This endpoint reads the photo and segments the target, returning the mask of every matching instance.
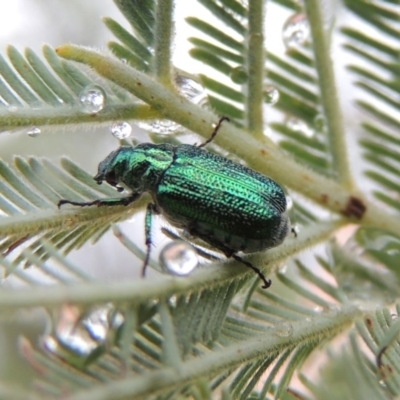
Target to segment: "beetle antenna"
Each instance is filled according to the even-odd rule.
[[[209,139],[206,140],[206,141],[199,145],[197,147],[201,148],[205,146],[213,140],[217,134],[223,121],[230,121],[228,117],[222,116],[219,120],[212,133]]]

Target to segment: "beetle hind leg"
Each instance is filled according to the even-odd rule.
[[[243,264],[254,271],[264,283],[263,287],[261,288],[266,289],[270,287],[272,282],[266,278],[259,268],[258,268],[254,266],[249,262],[244,260],[236,254],[233,253],[227,256],[229,259],[230,257]]]

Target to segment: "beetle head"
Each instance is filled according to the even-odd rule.
[[[118,191],[122,191],[123,188],[117,186],[121,179],[121,176],[127,164],[126,159],[126,153],[133,148],[126,146],[124,146],[112,152],[100,163],[98,167],[98,171],[97,175],[93,178],[98,184],[102,184],[104,180],[109,184],[114,187],[116,187]]]
[[[161,175],[173,160],[172,147],[165,144],[159,145],[155,145],[151,143],[142,143],[135,147],[127,146],[123,146],[109,154],[99,165],[98,169],[98,173],[93,179],[100,185],[104,180],[110,185],[116,187],[120,192],[124,189],[117,184],[122,183],[133,191],[137,192],[150,191],[154,190]]]

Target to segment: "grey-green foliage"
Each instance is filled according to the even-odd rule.
[[[199,34],[191,38],[191,56],[210,66],[214,72],[197,77],[208,91],[208,105],[205,109],[181,99],[173,84],[176,72],[170,62],[173,0],[113,0],[130,24],[130,30],[108,17],[103,20],[116,38],[108,44],[115,57],[72,46],[62,46],[58,51],[62,58],[46,45],[41,58],[29,49],[22,55],[12,46],[0,60],[0,131],[51,125],[80,126],[122,120],[168,118],[205,137],[220,114],[231,117],[210,150],[229,153],[291,188],[295,200],[291,218],[302,226],[297,238],[288,238],[282,246],[248,259],[273,276],[273,286],[267,291],[259,289],[260,280],[239,264],[216,262],[198,269],[191,277],[132,280],[105,284],[86,274],[67,255],[89,241],[95,242],[112,227],[117,250],[119,240],[132,254],[132,259],[144,259],[144,247],[124,235],[117,223],[144,208],[146,198],[127,208],[69,208],[58,212],[56,204],[63,197],[78,201],[116,195],[108,186],[96,186],[90,175],[70,159],[60,158],[59,165],[42,158],[16,156],[13,166],[0,161],[0,261],[5,279],[0,295],[0,307],[5,334],[13,332],[9,316],[26,308],[44,307],[49,327],[44,339],[19,337],[20,349],[32,373],[24,384],[17,385],[13,361],[0,384],[0,398],[24,398],[117,399],[122,398],[193,399],[334,399],[397,398],[400,392],[400,366],[398,335],[400,225],[398,221],[399,199],[399,91],[399,13],[391,1],[347,0],[345,10],[376,30],[373,35],[355,25],[342,28],[345,49],[355,56],[348,68],[359,90],[352,99],[365,113],[344,130],[332,72],[328,35],[339,34],[324,27],[319,0],[304,0],[312,32],[312,42],[281,56],[267,52],[259,32],[265,10],[260,0],[199,0],[219,20],[216,25],[192,16],[187,21]],[[375,186],[370,194],[354,185],[343,134],[359,135],[366,178]],[[295,124],[269,122],[279,146],[264,136],[265,79],[281,93],[276,109]],[[107,97],[106,107],[95,116],[82,113],[78,97],[83,88],[93,84],[101,85]],[[348,240],[327,240],[349,223],[358,225]],[[83,340],[88,347],[86,353],[79,355],[67,339]],[[305,12],[296,0],[275,1],[294,12]],[[323,244],[325,251],[303,257],[299,252],[315,244]],[[106,327],[107,336],[96,340],[89,326]],[[9,280],[23,284],[23,288],[6,288]],[[334,338],[344,331],[341,343],[335,346]],[[309,376],[316,363],[321,374]],[[332,212],[322,219],[321,206]],[[302,385],[292,383],[293,374],[298,376]],[[314,134],[304,137],[299,126]],[[380,206],[367,199],[372,194]],[[55,348],[56,356],[44,348]],[[179,143],[179,136],[167,139]],[[164,140],[152,134],[153,141]],[[179,76],[192,71],[178,71]]]

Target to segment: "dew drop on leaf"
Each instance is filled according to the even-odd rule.
[[[287,265],[286,263],[282,263],[282,264],[278,266],[278,273],[281,275],[285,275],[287,273],[288,269]]]
[[[202,106],[207,102],[207,94],[203,87],[199,83],[192,79],[178,74],[175,78],[175,83],[180,94],[192,103]],[[136,124],[142,129],[156,134],[165,135],[171,135],[183,131],[184,129],[181,125],[173,121],[165,119],[156,119],[158,120],[140,121]]]
[[[305,14],[300,12],[299,14],[295,14],[288,18],[283,27],[282,38],[283,36],[283,41],[287,50],[296,49],[304,45],[308,40],[310,36],[310,28],[309,23]]]
[[[291,196],[287,195],[286,196],[286,208],[287,210],[291,210],[293,207],[293,201]]]
[[[110,129],[113,136],[117,138],[118,139],[125,139],[129,137],[131,135],[132,129],[131,125],[129,123],[122,121],[124,122],[117,122],[112,125]]]
[[[158,120],[144,121],[138,121],[137,124],[140,128],[146,131],[162,135],[170,135],[178,132],[183,130],[182,126],[175,122],[165,119],[156,119]]]
[[[341,309],[339,305],[335,304],[329,304],[323,307],[323,314],[330,317],[334,317],[338,315],[340,313]]]
[[[321,113],[320,113],[316,115],[313,121],[313,123],[314,127],[317,132],[324,132],[326,129],[326,120],[323,114]]]
[[[178,89],[181,95],[183,95],[186,99],[195,104],[202,105],[207,99],[207,95],[202,85],[194,80],[187,77],[181,75],[177,75],[175,79]]]
[[[284,322],[279,322],[279,323],[275,325],[275,334],[280,337],[288,337],[292,335],[293,331],[293,327],[291,323],[286,321],[282,321]]]
[[[265,85],[264,90],[264,97],[265,99],[267,104],[271,106],[275,105],[279,100],[280,94],[277,88],[271,85]]]
[[[52,334],[47,335],[42,338],[42,344],[47,351],[67,360],[76,365],[83,365],[90,360],[101,354],[107,343],[112,343],[116,335],[118,330],[124,322],[124,317],[120,312],[116,311],[114,306],[111,303],[93,308],[83,315],[81,311],[78,307],[66,304],[62,307],[59,314]]]
[[[198,255],[195,249],[189,243],[182,241],[177,240],[170,243],[163,248],[160,254],[160,263],[163,269],[170,274],[183,276],[189,274],[197,267],[198,263]]]
[[[110,329],[117,329],[123,324],[124,320],[123,316],[118,312],[116,312],[111,304],[107,304],[107,305],[93,309],[86,317],[81,320],[82,325],[86,328],[92,338],[99,342],[105,342],[109,333]]]
[[[36,127],[32,127],[26,132],[28,136],[34,138],[39,136],[41,132],[40,128]]]
[[[79,99],[82,105],[83,111],[88,114],[95,114],[101,111],[105,106],[105,93],[100,86],[93,85],[89,85],[83,89],[79,96]]]
[[[287,128],[300,134],[300,135],[304,135],[306,137],[311,138],[315,135],[315,131],[308,126],[305,122],[300,119],[291,117],[286,120],[286,124]]]

